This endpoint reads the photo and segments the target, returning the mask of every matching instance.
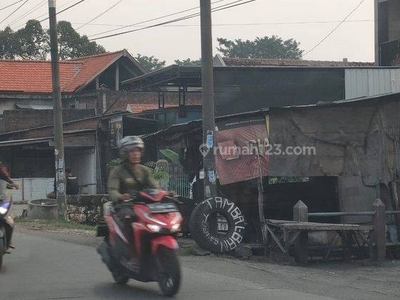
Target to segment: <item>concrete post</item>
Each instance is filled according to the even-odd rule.
[[[303,222],[307,222],[308,220],[308,208],[305,204],[305,203],[300,200],[296,203],[296,204],[293,209],[293,220],[296,221]]]
[[[373,223],[374,231],[373,237],[376,249],[376,256],[377,260],[384,260],[386,256],[386,221],[385,206],[382,201],[378,197],[373,203],[373,210],[375,211],[375,215],[373,217]]]
[[[308,260],[308,232],[306,231],[301,231],[298,238],[296,240],[294,245],[295,249],[295,261],[301,264],[307,264]],[[293,219],[294,221],[303,222],[307,222],[308,220],[308,207],[300,200],[299,200],[293,209]]]

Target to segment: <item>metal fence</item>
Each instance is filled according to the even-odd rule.
[[[174,190],[179,195],[187,198],[191,198],[191,186],[188,177],[188,175],[184,173],[182,167],[179,166],[174,164],[170,164],[169,176],[170,174],[169,183],[169,190]]]

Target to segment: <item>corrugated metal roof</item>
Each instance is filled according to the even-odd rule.
[[[392,93],[388,94],[368,97],[364,97],[351,99],[328,102],[319,102],[315,104],[303,105],[297,105],[287,106],[275,108],[266,108],[254,111],[233,114],[216,117],[216,121],[228,119],[243,116],[265,115],[269,113],[269,111],[275,110],[290,109],[303,109],[319,107],[330,107],[352,105],[357,105],[366,104],[371,102],[384,100],[393,101],[399,101],[400,97],[400,93]],[[166,136],[183,132],[189,132],[195,129],[201,129],[202,119],[190,121],[185,123],[175,124],[167,128],[160,130],[156,132],[142,135],[143,139]]]
[[[222,59],[226,66],[292,66],[315,67],[371,67],[375,64],[371,62],[351,62],[346,60],[340,61],[323,61],[311,60],[289,59],[277,59],[255,58],[231,58],[223,57]]]

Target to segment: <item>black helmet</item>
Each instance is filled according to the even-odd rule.
[[[118,147],[122,158],[126,158],[126,152],[127,152],[134,149],[135,148],[140,148],[143,152],[144,148],[144,143],[142,139],[140,137],[136,136],[127,136],[123,138],[118,142]]]

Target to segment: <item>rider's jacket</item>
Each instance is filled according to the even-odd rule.
[[[119,202],[120,196],[123,194],[127,193],[131,194],[132,190],[139,191],[148,188],[159,188],[157,181],[153,177],[149,168],[140,164],[131,165],[128,161],[124,161],[121,165],[114,167],[109,176],[107,185],[108,189],[108,193],[111,201],[115,202]]]

